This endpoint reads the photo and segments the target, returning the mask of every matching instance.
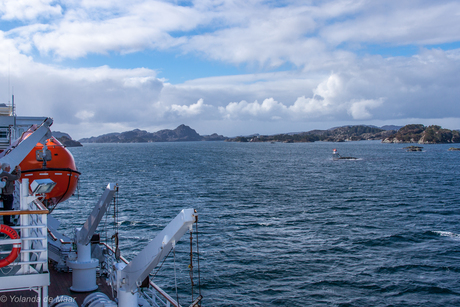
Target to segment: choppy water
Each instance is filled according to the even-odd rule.
[[[425,152],[405,152],[402,145],[366,142],[290,144],[204,142],[132,144],[86,144],[81,148],[71,148],[81,173],[80,195],[61,205],[53,214],[67,225],[69,235],[73,226],[82,224],[109,181],[119,183],[120,227],[122,253],[130,259],[183,208],[196,208],[199,214],[199,244],[203,306],[460,306],[460,245],[459,166],[460,152],[448,152],[449,145],[424,145]],[[189,238],[186,234],[177,249],[176,259],[180,301],[184,306],[190,304],[190,282],[188,267]],[[175,298],[173,260],[170,256],[154,279]],[[333,147],[346,156],[360,157],[355,161],[331,161]]]

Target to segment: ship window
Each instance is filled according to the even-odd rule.
[[[7,139],[8,137],[8,130],[1,129],[0,132],[0,139]]]

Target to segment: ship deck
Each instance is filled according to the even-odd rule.
[[[68,272],[59,272],[55,270],[53,265],[49,264],[50,280],[50,286],[48,287],[49,299],[49,303],[56,297],[62,295],[66,295],[74,298],[80,307],[86,297],[93,292],[104,292],[112,301],[113,299],[111,287],[106,282],[104,277],[99,277],[98,275],[96,282],[99,288],[95,291],[82,293],[70,291],[70,287],[72,286],[72,273]],[[5,292],[0,294],[1,295],[6,295],[8,304],[4,306],[34,307],[38,307],[38,294],[32,290],[24,290],[26,291]],[[0,306],[3,306],[1,302]]]

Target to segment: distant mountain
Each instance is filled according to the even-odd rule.
[[[378,128],[382,130],[396,130],[396,131],[403,127],[404,126],[389,125],[385,125],[381,127],[380,127],[373,125],[359,125],[359,126],[375,128]],[[334,130],[338,128],[349,127],[353,127],[349,125],[344,126],[330,128],[327,130]]]
[[[188,126],[182,124],[173,130],[167,129],[162,130],[152,133],[142,130],[137,129],[120,133],[112,133],[94,137],[80,139],[79,142],[84,143],[134,143],[157,142],[168,142],[191,141],[219,141],[227,139],[224,136],[215,134],[207,136],[201,136],[193,129]]]
[[[341,142],[348,141],[371,140],[381,140],[397,131],[391,130],[386,130],[371,126],[360,125],[356,126],[348,126],[338,127],[326,130],[312,130],[307,132],[272,135],[270,136],[263,136],[259,135],[254,137],[246,138],[248,137],[239,137],[226,140],[228,141],[245,142],[249,141],[254,142],[284,142],[288,143],[299,142],[313,142],[318,141]]]
[[[72,139],[70,135],[67,133],[62,132],[58,131],[52,131],[52,135],[56,138],[66,137],[70,139]]]
[[[72,139],[69,134],[58,131],[52,131],[52,135],[60,142],[66,147],[78,147],[83,145],[79,142]]]
[[[407,125],[398,130],[397,132],[385,138],[382,142],[389,143],[410,143],[429,144],[452,143],[460,143],[460,135],[459,131],[455,130],[444,129],[440,126],[434,125],[426,127],[421,124],[410,124],[412,125]]]
[[[383,130],[395,130],[397,131],[403,127],[403,126],[387,125],[383,126],[380,128]]]
[[[95,137],[85,138],[79,140],[80,143],[133,143],[156,142],[208,141],[216,141],[251,142],[284,142],[288,143],[297,142],[313,142],[318,141],[337,142],[367,140],[380,140],[387,143],[437,143],[460,143],[460,131],[444,129],[439,126],[407,125],[403,127],[391,125],[384,126],[380,128],[375,126],[366,125],[346,126],[338,127],[325,130],[313,130],[306,132],[279,134],[271,136],[255,134],[248,136],[241,136],[233,138],[228,138],[215,133],[211,135],[201,136],[193,129],[188,126],[182,124],[173,130],[167,129],[162,130],[152,133],[142,130],[137,129],[120,133],[110,133]]]

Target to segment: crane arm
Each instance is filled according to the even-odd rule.
[[[137,284],[143,281],[157,265],[169,252],[180,238],[184,235],[187,230],[192,228],[192,224],[196,222],[197,215],[194,209],[184,209],[134,258],[121,272],[120,280],[122,281],[121,287],[126,291],[133,291],[137,288]]]
[[[113,183],[109,183],[107,186],[105,191],[94,208],[92,212],[81,229],[77,230],[76,235],[76,243],[83,245],[87,245],[89,243],[101,220],[107,210],[111,200],[112,200],[117,189],[117,185]]]
[[[16,166],[20,164],[22,161],[36,145],[44,140],[51,138],[52,134],[49,128],[52,125],[53,121],[51,118],[47,118],[31,135],[17,144],[17,146],[11,146],[4,151],[0,157],[0,163],[8,163],[12,169]]]

